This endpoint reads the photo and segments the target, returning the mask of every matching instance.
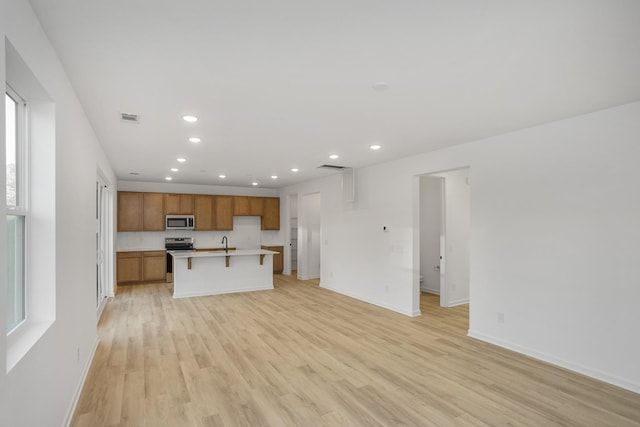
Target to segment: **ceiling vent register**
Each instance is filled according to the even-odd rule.
[[[135,114],[127,113],[121,113],[121,121],[129,123],[138,124],[140,123],[140,119],[139,115]]]
[[[347,167],[335,165],[323,164],[325,165],[323,165],[317,167],[321,169],[338,170],[342,170],[347,169]]]

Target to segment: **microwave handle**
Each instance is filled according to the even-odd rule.
[[[191,228],[195,227],[194,221],[195,222],[194,218],[189,218],[189,225]]]

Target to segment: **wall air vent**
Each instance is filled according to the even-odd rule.
[[[121,118],[121,121],[129,123],[138,124],[140,123],[140,119],[139,115],[135,114],[127,113],[122,113],[120,114]]]
[[[347,168],[343,166],[333,165],[325,164],[320,166],[317,168],[333,170],[339,171],[337,170],[343,170]]]

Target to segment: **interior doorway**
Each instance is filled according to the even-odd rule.
[[[449,307],[469,303],[470,298],[469,285],[469,243],[470,221],[470,190],[469,167],[419,177],[419,193],[420,263],[420,281],[419,292],[426,292],[439,295],[441,307]]]
[[[298,197],[296,193],[289,196],[289,209],[290,239],[289,237],[290,274],[297,277],[298,265]]]
[[[445,268],[441,245],[444,241],[444,205],[443,201],[444,195],[444,178],[431,176],[420,177],[420,291],[437,295],[441,295],[441,272],[443,275]]]
[[[320,279],[321,251],[321,245],[320,214],[321,200],[320,193],[307,194],[302,196],[300,205],[301,211],[298,220],[298,233],[299,237],[298,244],[298,278],[302,280],[315,279]]]
[[[96,307],[99,318],[104,308],[109,295],[113,295],[112,280],[113,263],[112,238],[111,240],[113,226],[112,209],[112,193],[110,187],[105,179],[98,173],[96,181],[96,198],[95,211],[96,226],[95,230],[96,252]]]

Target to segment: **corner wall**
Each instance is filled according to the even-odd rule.
[[[98,169],[115,185],[115,177],[56,54],[45,35],[28,1],[24,0],[1,0],[0,5],[0,39],[4,48],[4,37],[8,38],[55,104],[55,174],[55,237],[55,277],[51,277],[49,285],[55,288],[55,322],[8,374],[5,369],[0,369],[0,426],[58,426],[68,423],[71,409],[97,343],[97,317],[95,295],[95,182]],[[6,275],[0,275],[0,313],[5,320]],[[0,334],[0,360],[5,368],[7,345],[5,334]],[[6,236],[3,227],[0,233],[0,259],[6,260]],[[4,162],[0,162],[1,187],[0,194],[4,200]],[[6,81],[3,51],[0,72],[0,77]],[[0,213],[5,214],[3,202]],[[4,103],[0,110],[4,114]]]
[[[640,342],[634,338],[640,319],[637,303],[640,299],[640,253],[636,247],[640,237],[640,200],[636,186],[640,182],[640,103],[635,103],[374,166],[356,171],[356,203],[341,202],[340,175],[281,189],[281,196],[321,191],[322,263],[322,286],[407,315],[416,314],[419,272],[419,215],[418,175],[471,166],[470,278],[470,335],[575,370],[640,393]]]

